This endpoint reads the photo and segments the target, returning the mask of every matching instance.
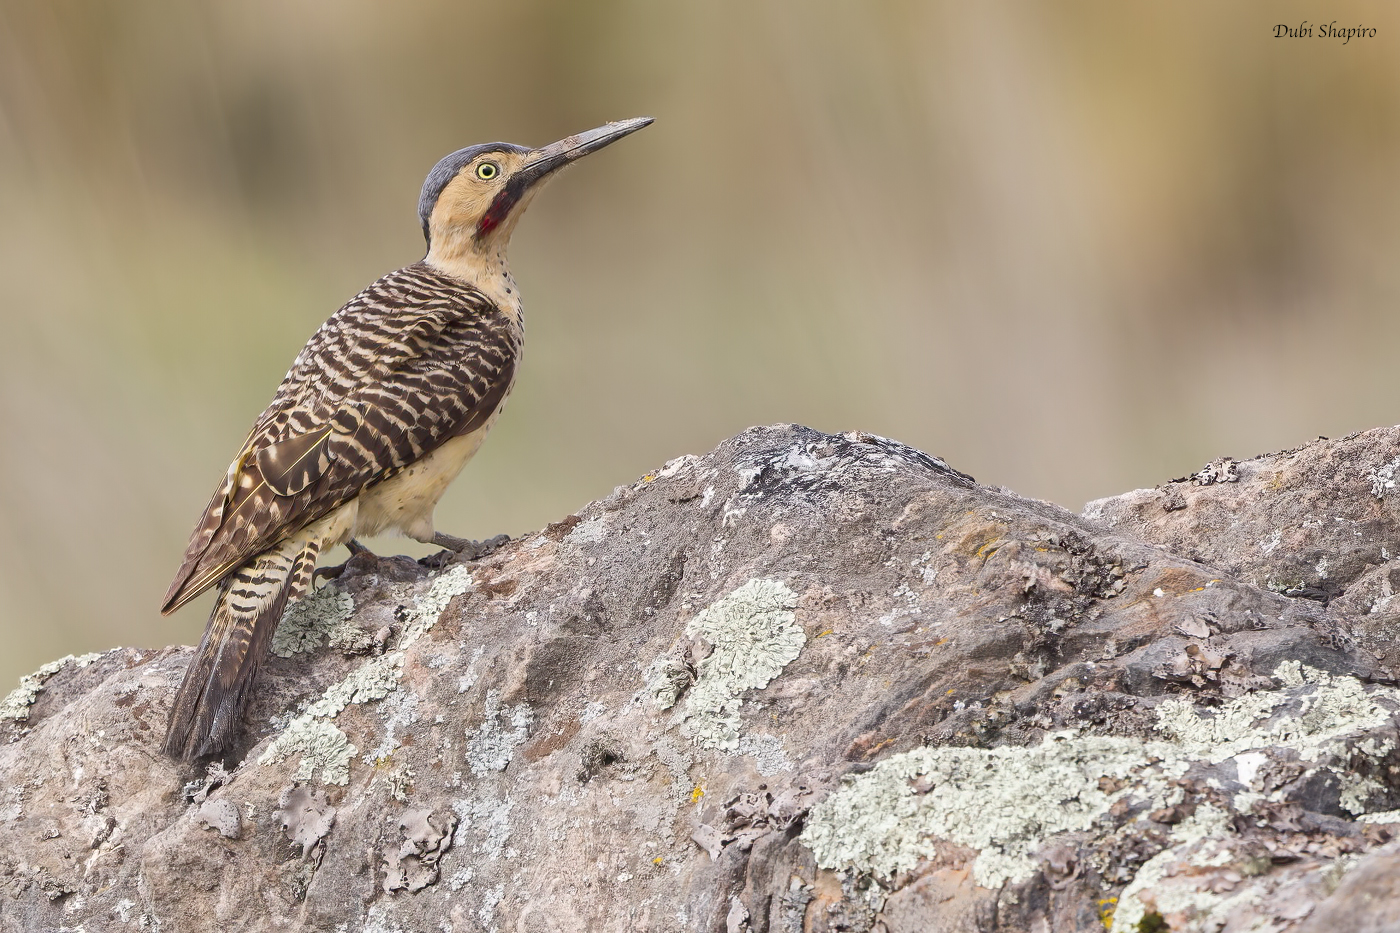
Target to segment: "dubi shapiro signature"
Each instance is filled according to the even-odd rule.
[[[1354,38],[1374,38],[1377,34],[1377,28],[1359,25],[1352,27],[1338,27],[1336,19],[1327,24],[1314,25],[1305,20],[1295,27],[1284,24],[1277,25],[1273,28],[1274,38],[1308,38],[1341,39],[1343,45],[1347,44]]]

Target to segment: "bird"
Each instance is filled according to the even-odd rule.
[[[287,603],[308,591],[320,553],[363,536],[392,532],[457,551],[471,542],[435,531],[432,516],[437,502],[481,444],[511,394],[523,346],[523,307],[507,262],[507,246],[519,219],[544,184],[564,167],[654,122],[646,117],[609,123],[537,149],[496,142],[462,148],[437,162],[423,184],[417,208],[428,251],[422,260],[382,276],[346,303],[313,333],[234,457],[195,528],[161,609],[168,615],[212,587],[218,591],[206,628],[173,699],[162,750],[173,759],[189,761],[225,752],[233,745],[269,644]]]

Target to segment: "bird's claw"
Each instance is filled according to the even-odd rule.
[[[475,541],[438,532],[434,534],[431,543],[444,548],[441,552],[421,559],[420,563],[436,570],[455,560],[474,561],[486,556],[500,548],[511,540],[509,535],[501,534],[482,541]]]
[[[313,589],[321,579],[329,580],[337,579],[344,574],[352,561],[361,554],[369,554],[371,558],[376,557],[370,550],[355,539],[346,542],[346,546],[350,553],[350,558],[338,565],[318,568],[313,571],[312,582]]]

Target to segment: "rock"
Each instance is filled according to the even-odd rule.
[[[1333,603],[1354,619],[1354,635],[1392,669],[1400,667],[1400,645],[1393,636],[1400,624],[1400,604],[1392,601],[1400,586],[1400,491],[1395,488],[1400,464],[1400,430],[1399,426],[1361,432],[1336,441],[1323,438],[1298,448],[1239,461],[1224,457],[1191,477],[1174,480],[1155,489],[1137,491],[1087,504],[1085,517],[1213,567],[1235,579],[1285,595]]]
[[[1400,546],[1392,499],[1397,428],[1251,460],[1221,459],[1192,479],[1091,504],[1084,516],[977,484],[937,459],[884,438],[781,425],[747,431],[703,457],[683,457],[574,515],[475,560],[431,567],[396,558],[358,560],[301,604],[267,664],[241,746],[207,770],[187,771],[157,754],[167,709],[190,650],[114,651],[45,668],[0,707],[0,929],[649,930],[759,931],[1382,929],[1400,906],[1393,878],[1400,826],[1400,741],[1389,562]]]

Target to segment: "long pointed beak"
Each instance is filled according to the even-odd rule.
[[[574,135],[533,151],[530,157],[517,173],[517,177],[525,176],[525,185],[530,185],[584,156],[597,151],[624,137],[645,127],[653,122],[653,118],[642,117],[623,121],[611,122],[597,128]]]
[[[478,223],[474,237],[479,241],[491,234],[509,215],[526,192],[563,167],[588,154],[596,151],[652,123],[652,118],[645,117],[611,123],[564,139],[531,152],[525,163],[511,176]]]

